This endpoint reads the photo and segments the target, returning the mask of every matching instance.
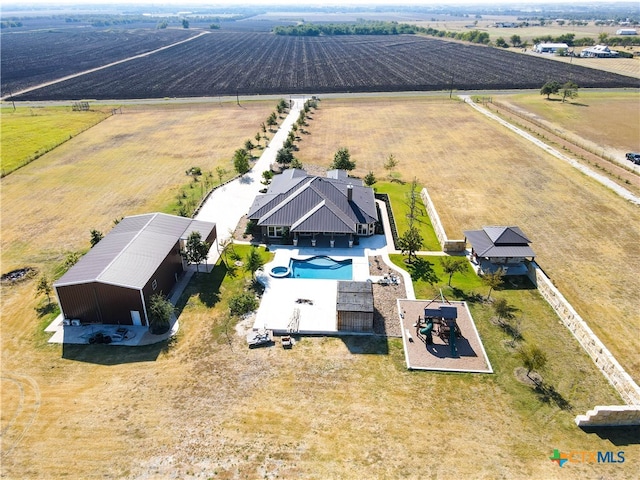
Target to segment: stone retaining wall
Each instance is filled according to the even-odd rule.
[[[581,427],[592,427],[621,426],[640,425],[640,406],[634,405],[627,405],[623,406],[598,406],[594,409],[589,411],[584,415],[578,415],[575,419],[576,424]]]
[[[430,219],[436,235],[443,251],[447,253],[455,253],[464,252],[466,248],[466,240],[449,240],[443,227],[438,214],[426,188],[423,188],[420,195]]]

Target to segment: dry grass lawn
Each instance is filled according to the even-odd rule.
[[[544,96],[531,94],[505,95],[495,99],[500,103],[504,103],[518,110],[526,112],[536,120],[550,126],[555,132],[560,126],[563,134],[579,145],[588,146],[590,150],[602,154],[603,151],[616,157],[626,166],[632,165],[624,158],[625,153],[631,151],[640,151],[640,92],[605,92],[579,91],[579,97],[572,102],[561,103],[558,97],[551,96],[551,101],[543,100]]]
[[[371,169],[379,176],[385,176],[383,162],[392,152],[400,163],[397,169],[407,181],[415,175],[428,190],[437,207],[449,238],[463,238],[463,230],[480,228],[485,225],[519,225],[532,240],[538,262],[586,321],[636,381],[640,381],[640,303],[635,286],[640,265],[640,252],[637,247],[640,236],[640,210],[604,187],[461,103],[444,97],[437,99],[415,97],[410,99],[324,100],[311,121],[310,134],[303,138],[298,155],[303,163],[330,165],[333,153],[341,146],[348,146],[357,165],[355,173],[362,176]],[[619,118],[620,124],[626,124],[626,118]],[[599,108],[607,111],[604,102]]]
[[[505,335],[490,322],[491,308],[480,304],[471,307],[496,375],[426,374],[406,371],[400,339],[356,338],[303,338],[291,351],[278,348],[248,350],[243,338],[235,335],[227,315],[229,297],[247,287],[241,269],[231,272],[219,263],[213,273],[196,277],[179,304],[181,328],[177,337],[168,343],[136,348],[100,345],[74,346],[49,345],[43,329],[49,319],[38,317],[33,309],[47,300],[35,297],[36,279],[2,289],[1,476],[8,479],[64,478],[139,479],[178,478],[504,478],[635,478],[640,449],[631,432],[608,435],[585,434],[573,424],[574,416],[597,404],[615,404],[621,401],[537,295],[525,290],[513,292],[514,304],[523,311],[535,303],[532,321],[552,335],[550,370],[545,376],[570,405],[561,407],[514,380],[515,357],[502,346]],[[175,189],[185,181],[184,170],[195,164],[205,169],[228,164],[231,154],[264,120],[274,105],[254,104],[241,111],[227,105],[219,109],[189,107],[166,109],[143,107],[112,118],[2,180],[2,271],[28,265],[52,273],[66,251],[87,248],[89,228],[108,230],[114,218],[161,208],[171,201]],[[449,234],[458,235],[455,225],[461,215],[460,202],[477,215],[488,215],[474,203],[486,204],[483,190],[475,191],[465,178],[465,192],[457,191],[461,175],[474,175],[480,163],[466,165],[470,172],[459,172],[457,160],[483,162],[497,181],[506,178],[495,159],[480,150],[494,144],[497,152],[535,153],[460,104],[447,101],[402,100],[357,103],[323,102],[301,144],[301,155],[327,165],[340,142],[323,133],[346,130],[345,141],[353,134],[368,142],[364,147],[349,143],[361,173],[369,168],[383,175],[381,164],[390,152],[400,159],[404,178],[414,174],[431,189],[437,205],[448,205],[440,182],[452,193],[454,203],[442,209]],[[548,459],[554,450],[625,450],[627,461],[624,465],[575,464],[560,469]],[[593,202],[607,200],[612,208],[625,208],[614,198],[582,178]],[[544,181],[539,188],[560,194],[565,187],[529,166],[525,173]],[[523,209],[523,199],[507,183],[501,193]],[[438,142],[437,132],[476,154],[460,156],[459,147]],[[536,249],[549,240],[521,222],[517,222],[534,238]],[[506,158],[515,183],[523,165]],[[492,212],[512,212],[497,193],[491,198],[502,203]],[[528,218],[544,226],[545,212],[532,212]],[[376,151],[382,144],[381,125],[388,125],[385,152]],[[574,195],[573,172],[561,170]],[[558,168],[548,158],[534,158],[551,170]],[[235,246],[242,257],[249,247]],[[374,122],[376,111],[386,123]],[[439,156],[449,155],[449,166]]]
[[[115,115],[36,161],[20,169],[2,180],[2,254],[3,272],[27,265],[39,265],[64,258],[66,252],[89,248],[89,231],[94,228],[106,233],[112,228],[114,218],[166,209],[182,185],[189,183],[190,178],[184,172],[192,166],[200,166],[203,172],[213,170],[216,183],[215,167],[221,166],[229,172],[227,178],[233,173],[232,157],[234,150],[243,147],[246,139],[255,137],[260,125],[274,109],[276,102],[244,102],[242,109],[231,102],[223,105],[200,104],[124,107],[123,114]]]

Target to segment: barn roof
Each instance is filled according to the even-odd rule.
[[[138,289],[144,286],[181,238],[187,238],[192,231],[199,231],[204,240],[215,227],[215,224],[161,213],[153,213],[127,217],[123,219],[99,242],[53,285],[57,287],[92,282],[98,282]]]
[[[521,229],[515,226],[489,226],[477,231],[464,231],[465,236],[472,246],[478,256],[489,258],[504,257],[534,257],[535,255],[533,251],[529,246],[530,241]]]

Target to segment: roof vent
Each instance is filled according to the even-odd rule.
[[[351,184],[350,183],[347,187],[347,198],[350,203],[352,201],[353,193],[353,185]]]

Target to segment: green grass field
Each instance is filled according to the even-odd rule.
[[[2,153],[1,160],[2,176],[6,175],[26,164],[110,116],[106,108],[93,109],[89,111],[73,111],[68,107],[41,107],[35,108],[19,107],[14,111],[8,108],[3,108],[0,117],[0,131],[2,132],[0,144]]]

